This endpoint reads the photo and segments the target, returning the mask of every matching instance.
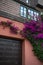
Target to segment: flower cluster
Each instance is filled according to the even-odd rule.
[[[32,42],[33,48],[34,53],[35,51],[36,57],[37,55],[40,60],[43,60],[43,22],[42,21],[40,22],[32,20],[31,21],[24,23],[24,27],[22,31],[22,36],[23,36],[29,40],[30,40],[31,44]]]
[[[0,25],[2,25],[6,27],[11,25],[13,23],[11,21],[7,20],[7,22],[3,21],[0,22]]]
[[[10,26],[10,28],[11,32],[17,34],[18,33],[17,30],[18,32],[18,27],[12,26]]]
[[[23,31],[25,34],[26,36],[26,33],[30,32],[28,33],[30,34],[35,38],[40,39],[38,38],[43,38],[43,22],[40,23],[36,21],[32,20],[29,22],[24,23],[25,28],[24,26]]]
[[[8,22],[2,21],[0,22],[0,26],[1,24],[5,30],[6,27],[9,27],[11,32],[12,33],[13,33],[17,34],[18,32],[18,27],[12,26],[12,22],[8,20],[6,21]]]

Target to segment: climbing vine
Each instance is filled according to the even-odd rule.
[[[30,21],[29,21],[25,23],[24,22],[24,27],[22,31],[21,30],[21,35],[29,40],[30,40],[31,43],[33,47],[33,50],[31,50],[35,52],[34,53],[38,58],[39,59],[42,61],[43,61],[43,22],[42,21],[40,22],[32,20]]]
[[[10,27],[9,28],[11,32],[12,33],[13,33],[17,34],[18,32],[18,27],[12,26],[12,22],[10,21],[4,22],[6,21],[2,21],[1,20],[0,25],[4,26],[3,27],[4,30],[6,27]]]

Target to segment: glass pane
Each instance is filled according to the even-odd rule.
[[[36,12],[33,13],[36,15]]]
[[[28,0],[26,0],[26,3],[28,3]]]
[[[24,17],[26,17],[26,8],[24,8]]]
[[[30,11],[32,10],[28,10],[28,14]]]
[[[23,16],[23,11],[21,9],[21,16]]]
[[[23,16],[23,7],[21,5],[20,15]]]
[[[37,13],[38,12],[34,12],[34,19],[36,22]]]
[[[33,11],[31,11],[31,16],[33,16]]]
[[[23,12],[21,12],[21,16],[23,16]]]
[[[20,11],[23,12],[23,10]]]
[[[34,17],[36,17],[37,13],[35,11],[34,13]]]
[[[26,17],[26,13],[24,13],[24,17]]]
[[[24,11],[26,11],[26,8],[24,8]]]
[[[38,17],[39,14],[40,13],[36,13]]]
[[[30,16],[28,14],[28,19],[30,19]]]
[[[21,10],[23,10],[23,7],[21,5]]]

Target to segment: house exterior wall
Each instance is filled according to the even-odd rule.
[[[36,56],[35,57],[33,50],[32,52],[33,48],[31,44],[29,40],[28,42],[28,40],[23,38],[20,34],[12,34],[9,29],[10,28],[7,28],[3,29],[3,26],[0,25],[0,35],[11,37],[16,38],[23,40],[22,47],[22,65],[43,65],[43,63],[38,60]],[[24,26],[23,23],[22,23],[8,19],[0,16],[0,21],[8,21],[6,20],[12,21],[13,25],[15,24],[15,26],[16,26],[21,30],[22,30]]]
[[[12,34],[10,31],[9,28],[5,28],[4,30],[2,26],[0,26],[0,35],[2,35],[2,36],[12,37],[12,38],[17,38],[25,41],[23,41],[23,44],[22,44],[22,65],[43,65],[43,63],[42,63],[38,60],[36,56],[34,56],[34,52],[32,52],[33,47],[32,46],[29,40],[29,41],[23,38],[20,34]],[[12,0],[0,0],[0,11],[6,12],[5,14],[8,13],[18,17],[17,16],[20,17],[20,4]],[[15,26],[19,27],[20,30],[22,30],[24,26],[23,23],[21,23],[21,21],[19,22],[18,21],[15,21],[15,19],[11,20],[6,17],[5,19],[4,16],[2,17],[0,16],[0,21],[6,21],[9,20],[9,21],[12,21],[14,26],[15,25]],[[34,6],[34,3],[36,0],[34,1],[34,0],[31,0],[31,1],[33,4],[31,4],[31,6]],[[25,0],[20,0],[24,2]],[[11,17],[14,18],[14,17]],[[34,2],[33,1],[34,1]],[[8,15],[7,15],[8,16]],[[16,18],[17,19],[17,18]],[[21,19],[20,20],[21,20]],[[23,21],[24,21],[24,20]]]
[[[0,11],[7,12],[8,13],[19,17],[20,13],[20,4],[12,0],[0,0]]]

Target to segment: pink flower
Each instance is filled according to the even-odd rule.
[[[37,36],[38,37],[36,38],[43,39],[43,33],[39,33]]]

